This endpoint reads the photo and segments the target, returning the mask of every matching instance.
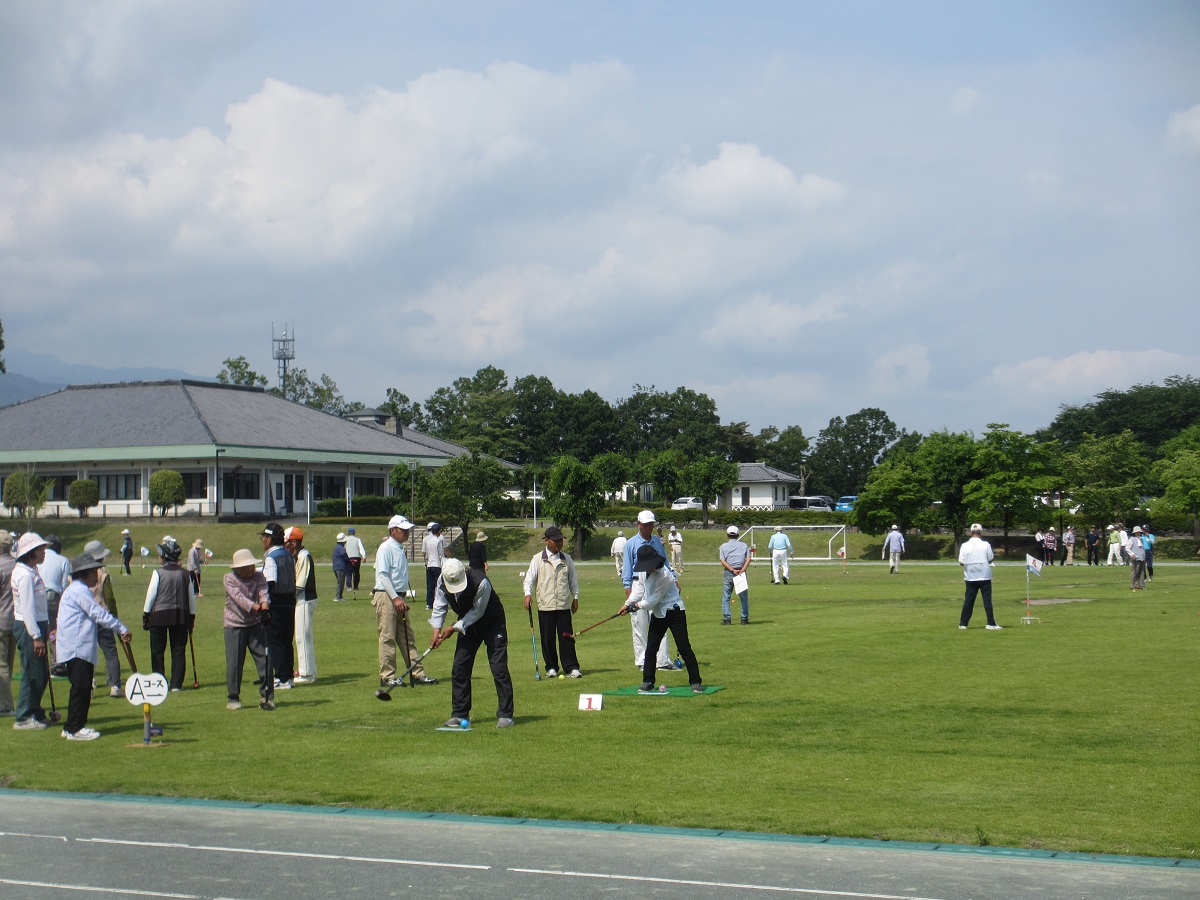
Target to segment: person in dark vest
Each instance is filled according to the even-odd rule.
[[[270,618],[267,627],[268,652],[276,678],[274,686],[276,690],[292,689],[295,658],[293,643],[295,627],[296,595],[295,561],[284,545],[284,529],[277,523],[272,522],[267,525],[261,535],[264,551],[263,574],[268,583],[270,603]]]
[[[163,566],[152,573],[143,612],[143,628],[149,632],[152,671],[167,677],[171,691],[182,691],[186,670],[186,658],[189,633],[195,622],[195,594],[188,572],[179,565],[183,550],[173,537],[167,536],[156,546]],[[169,641],[171,651],[171,672],[168,678],[165,668],[165,652]]]
[[[489,662],[498,697],[497,728],[507,728],[513,724],[514,706],[512,682],[507,663],[508,644],[504,609],[485,573],[475,569],[468,570],[459,559],[449,558],[444,561],[435,593],[431,623],[433,627],[432,647],[439,647],[451,634],[458,633],[452,669],[452,717],[444,724],[448,727],[458,727],[464,719],[469,718],[472,705],[471,678],[476,655],[481,644],[487,646]],[[452,627],[443,627],[447,611],[452,609],[458,618]]]

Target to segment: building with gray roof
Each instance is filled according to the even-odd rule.
[[[718,500],[718,506],[727,509],[789,509],[789,495],[793,485],[799,485],[803,483],[799,477],[761,462],[738,463],[738,482]]]
[[[170,468],[183,474],[187,499],[179,514],[213,516],[219,503],[221,515],[266,516],[301,515],[322,499],[391,494],[389,475],[396,464],[435,468],[467,452],[466,448],[406,428],[400,434],[351,421],[269,394],[261,388],[186,380],[74,386],[0,409],[0,498],[4,478],[19,468],[35,467],[37,475],[54,480],[46,513],[74,514],[65,504],[70,481],[84,477],[98,482],[103,516],[142,516],[150,514],[148,483],[153,471]]]

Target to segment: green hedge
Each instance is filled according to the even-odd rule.
[[[731,524],[743,527],[754,525],[837,525],[849,524],[849,513],[828,513],[793,510],[729,510],[709,508],[709,522],[711,528],[724,528]],[[672,510],[668,508],[651,508],[659,523],[695,528],[703,527],[703,511],[694,509],[684,510]],[[624,528],[636,525],[636,515],[643,507],[630,505],[623,507],[611,507],[604,510],[599,518],[599,525]]]
[[[363,494],[353,497],[353,510],[356,521],[359,517],[384,517],[384,521],[399,511],[397,505],[402,498]],[[341,498],[331,498],[318,502],[315,512],[317,516],[325,518],[346,518],[346,501]]]

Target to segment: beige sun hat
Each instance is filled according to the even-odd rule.
[[[246,566],[256,565],[258,561],[249,549],[240,549],[234,552],[230,568],[240,568]]]

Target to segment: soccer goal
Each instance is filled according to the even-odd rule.
[[[782,533],[787,535],[792,545],[792,552],[789,556],[789,560],[812,561],[839,561],[845,558],[847,550],[846,542],[847,526],[843,525],[820,525],[806,526],[788,525],[780,526]],[[752,560],[770,562],[771,552],[768,548],[771,535],[775,533],[775,526],[755,525],[744,532],[740,539],[749,543],[753,549]]]

